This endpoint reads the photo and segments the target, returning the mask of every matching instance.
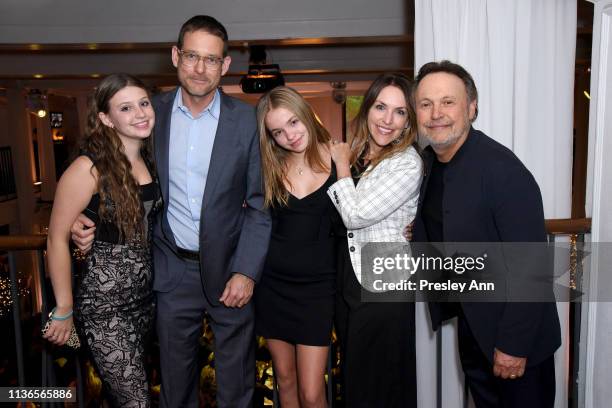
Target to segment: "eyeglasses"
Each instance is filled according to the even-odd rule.
[[[200,60],[203,60],[206,68],[213,70],[219,69],[224,59],[213,55],[201,56],[195,52],[182,50],[178,50],[178,52],[184,65],[191,67],[197,65]]]

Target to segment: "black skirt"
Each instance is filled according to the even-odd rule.
[[[355,276],[350,259],[347,242],[339,255],[338,268],[339,269],[335,324],[336,330],[340,343],[342,379],[342,397],[346,407],[356,408],[364,407],[408,408],[417,406],[415,327],[415,302],[361,302],[361,287]],[[386,299],[381,293],[380,300]]]

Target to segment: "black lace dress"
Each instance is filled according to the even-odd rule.
[[[150,407],[150,400],[145,365],[145,343],[153,325],[155,303],[152,288],[152,266],[150,246],[153,217],[160,207],[160,196],[157,183],[141,185],[141,197],[145,210],[145,226],[146,238],[137,243],[124,243],[120,241],[117,226],[107,222],[100,222],[98,211],[100,199],[98,193],[93,196],[84,213],[97,224],[93,246],[86,259],[86,264],[77,280],[75,298],[75,323],[79,334],[86,344],[103,383],[105,397],[113,407]]]

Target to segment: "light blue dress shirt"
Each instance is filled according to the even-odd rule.
[[[218,89],[215,93],[212,102],[197,117],[193,116],[188,108],[183,105],[181,88],[179,86],[174,100],[171,117],[169,152],[169,189],[168,220],[177,245],[182,248],[194,251],[199,250],[199,231],[202,201],[210,163],[211,155],[220,113],[220,95]]]

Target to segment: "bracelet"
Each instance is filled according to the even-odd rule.
[[[50,314],[50,318],[53,320],[63,321],[69,319],[73,314],[73,310],[70,310],[66,315],[60,316],[56,316],[55,313],[56,308],[54,307],[51,312]]]
[[[84,261],[86,258],[86,254],[82,252],[79,248],[74,248],[72,252],[72,253],[74,257],[77,261]]]

